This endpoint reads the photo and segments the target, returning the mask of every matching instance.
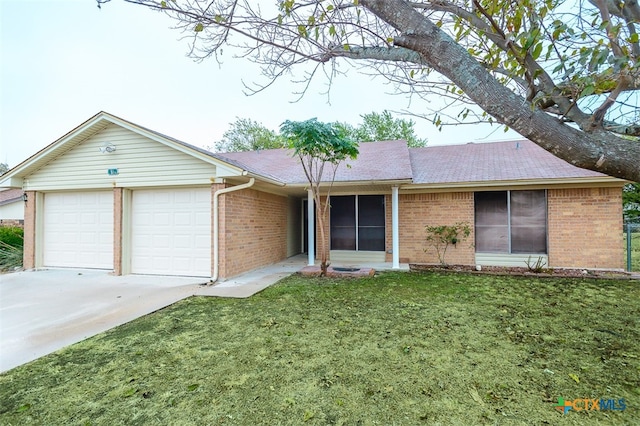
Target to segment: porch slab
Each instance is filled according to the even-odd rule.
[[[360,277],[373,276],[375,273],[375,269],[368,267],[334,267],[330,266],[327,270],[327,277]],[[306,266],[300,270],[300,274],[304,276],[319,276],[321,272],[321,269],[319,265],[315,265],[313,266]]]

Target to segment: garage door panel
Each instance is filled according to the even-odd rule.
[[[209,276],[211,272],[211,199],[210,188],[193,188],[191,189],[163,189],[134,191],[132,201],[132,273],[202,276]]]
[[[174,225],[177,226],[191,226],[192,224],[192,216],[193,215],[188,212],[177,212],[174,217]]]
[[[155,247],[159,249],[165,249],[170,250],[171,248],[171,239],[169,236],[165,235],[156,235],[158,236],[153,236],[153,246],[151,247]]]
[[[51,267],[67,267],[113,269],[113,193],[105,191],[98,192],[48,193],[44,195],[43,232],[43,265]]]

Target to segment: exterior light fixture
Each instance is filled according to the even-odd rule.
[[[116,150],[116,146],[111,143],[107,143],[99,148],[99,150],[102,154],[115,152]]]
[[[23,192],[22,199],[26,204],[28,200],[28,196],[26,192]]]

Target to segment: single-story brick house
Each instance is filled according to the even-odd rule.
[[[313,220],[309,227],[308,186],[300,164],[286,149],[231,153],[210,153],[102,111],[0,177],[0,187],[21,188],[26,192],[24,268],[63,267],[112,269],[115,274],[163,274],[228,278],[305,252],[313,262],[316,231]],[[567,164],[527,140],[409,149],[404,141],[362,142],[358,158],[340,167],[332,192],[329,231],[332,262],[391,262],[394,267],[407,262],[438,262],[434,250],[426,249],[424,226],[468,222],[473,229],[470,239],[451,249],[447,259],[451,264],[522,265],[529,256],[542,257],[552,267],[623,269],[623,258],[621,189],[625,181]]]

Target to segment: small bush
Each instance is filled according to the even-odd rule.
[[[446,266],[445,258],[447,249],[450,245],[454,245],[467,239],[471,233],[471,228],[467,222],[459,222],[453,225],[427,226],[425,228],[427,235],[426,240],[429,245],[433,246],[436,250],[439,261],[442,266]],[[426,253],[427,249],[424,250]]]
[[[2,227],[0,230],[0,271],[5,271],[23,267],[23,245],[24,241],[23,234],[23,229],[16,227]]]
[[[18,227],[0,227],[0,242],[4,243],[13,247],[23,247],[24,233],[23,229]]]
[[[545,266],[546,266],[546,262],[541,255],[536,260],[532,260],[532,256],[529,256],[525,263],[529,271],[530,272],[537,273],[541,273],[546,271]]]

